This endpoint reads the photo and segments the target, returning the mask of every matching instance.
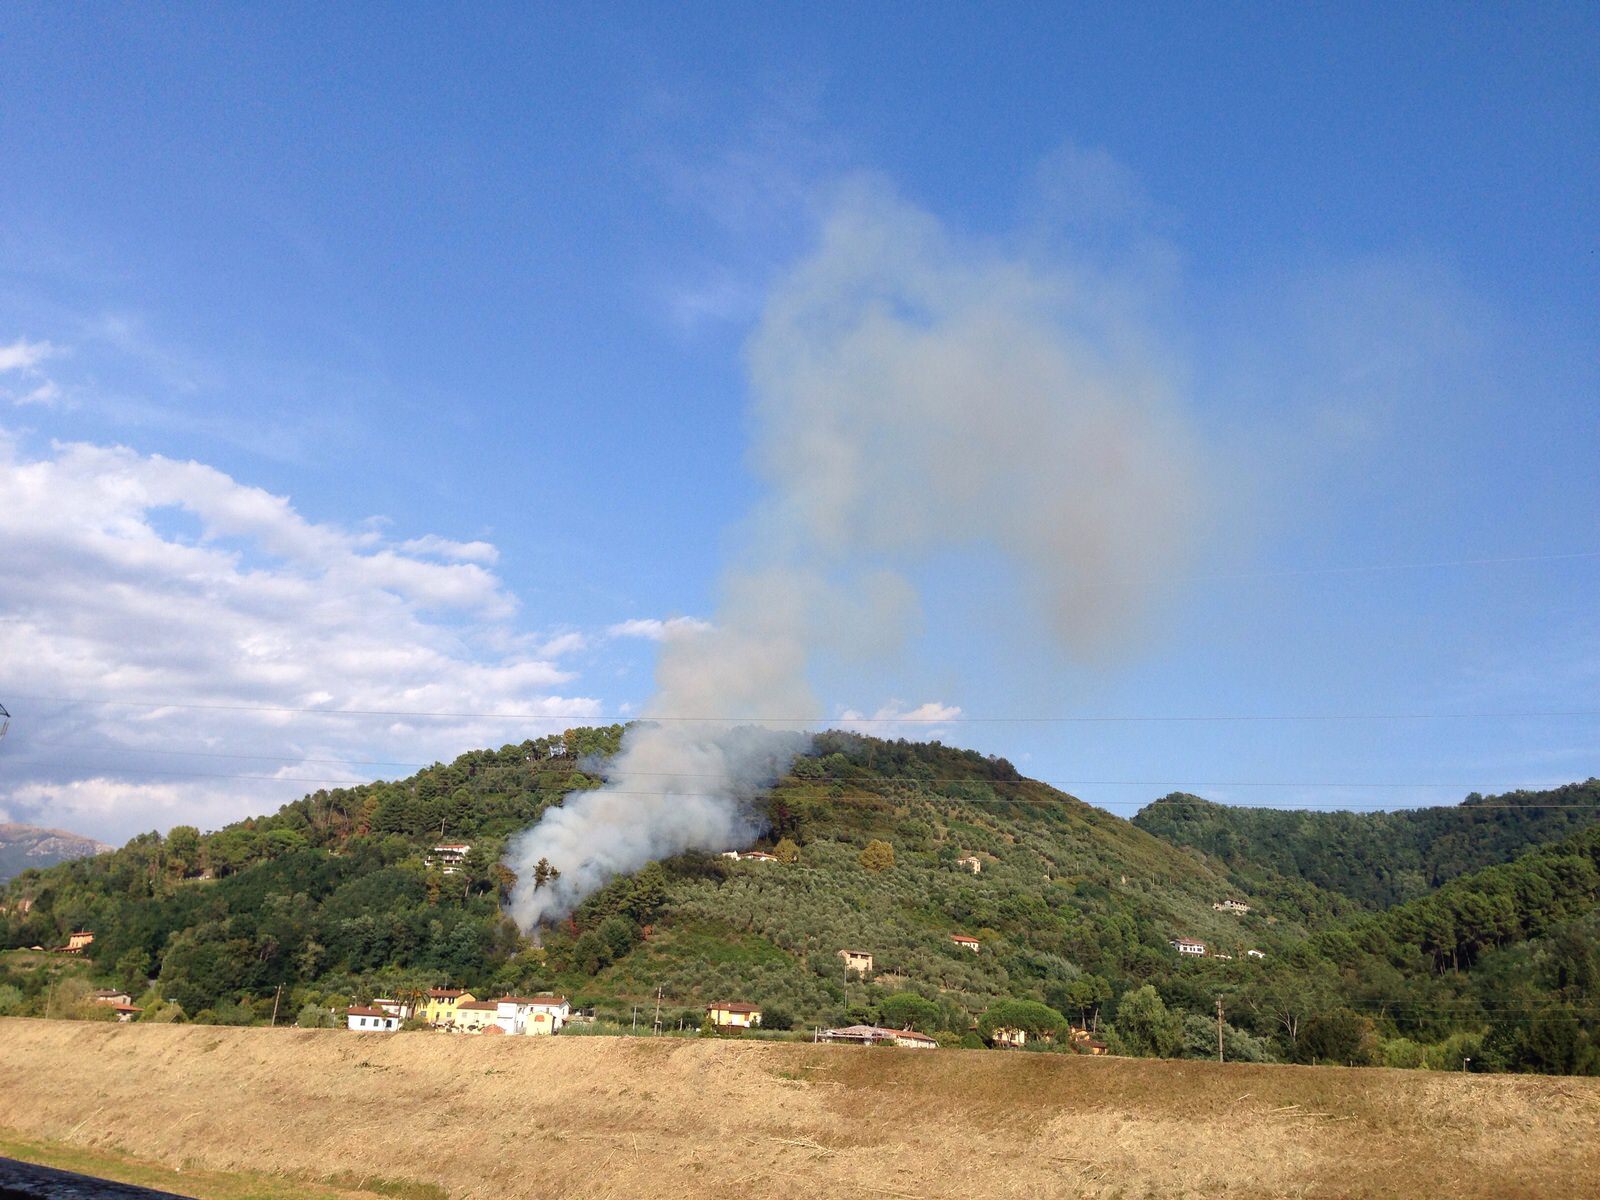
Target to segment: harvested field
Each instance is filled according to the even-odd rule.
[[[60,1022],[0,1019],[0,1127],[22,1137],[121,1153],[172,1166],[261,1172],[349,1186],[377,1176],[392,1193],[467,1197],[681,1197],[688,1200],[774,1196],[1199,1198],[1592,1197],[1600,1174],[1600,1080],[1260,1066],[954,1051],[930,1052],[753,1042],[577,1037],[538,1039]]]

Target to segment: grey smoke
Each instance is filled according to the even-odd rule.
[[[512,842],[507,862],[518,875],[510,912],[524,929],[564,914],[612,876],[685,849],[742,846],[757,832],[747,801],[806,747],[802,732],[822,714],[808,684],[808,664],[822,651],[848,656],[897,643],[918,611],[908,573],[938,551],[972,549],[1000,555],[1021,584],[1029,613],[996,613],[1007,626],[1031,617],[1065,650],[1078,657],[1101,657],[1134,636],[1154,583],[1180,566],[1204,508],[1193,442],[1177,412],[1171,373],[1150,337],[1128,318],[1128,298],[1061,268],[1043,269],[986,246],[960,243],[934,219],[875,185],[852,187],[825,222],[818,248],[772,289],[747,352],[755,415],[754,463],[770,491],[740,532],[745,550],[726,574],[713,626],[664,640],[647,722],[631,727],[601,789],[573,794]],[[534,889],[533,866],[543,856],[563,872],[555,885]]]

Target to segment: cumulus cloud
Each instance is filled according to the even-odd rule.
[[[657,618],[640,618],[628,620],[609,626],[606,632],[610,637],[641,638],[654,641],[661,641],[705,632],[711,629],[710,623],[693,617],[680,616],[663,619]]]
[[[869,714],[847,707],[840,714],[835,726],[882,738],[908,737],[918,740],[929,740],[947,733],[949,725],[961,717],[962,708],[932,700],[910,708],[895,699]]]
[[[19,338],[9,344],[0,346],[0,372],[24,370],[34,367],[53,353],[54,347],[47,341],[31,342],[24,338]]]
[[[15,819],[37,819],[108,837],[180,821],[215,824],[274,805],[321,783],[404,776],[419,762],[560,729],[565,718],[592,719],[598,702],[570,694],[573,675],[554,661],[576,635],[541,644],[515,630],[516,602],[492,569],[494,547],[428,535],[398,540],[307,518],[288,499],[241,482],[212,467],[114,447],[72,442],[30,456],[0,430],[0,674],[15,721],[5,744],[0,801]],[[527,714],[527,719],[409,716],[405,713]],[[390,715],[336,716],[333,709]]]

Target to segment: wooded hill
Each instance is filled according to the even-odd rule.
[[[1596,790],[1593,782],[1500,807],[1484,801],[1414,814],[1304,814],[1225,809],[1191,797],[1168,797],[1129,823],[1019,774],[1006,761],[946,747],[827,733],[759,803],[778,862],[733,862],[710,852],[681,855],[614,882],[531,946],[500,915],[503,841],[571,790],[596,786],[622,729],[609,726],[467,754],[403,780],[314,793],[268,816],[203,835],[189,827],[138,837],[113,854],[22,874],[7,887],[6,945],[58,944],[69,928],[94,928],[93,969],[150,1000],[142,1019],[260,1020],[283,985],[282,1007],[309,1025],[351,1000],[451,982],[484,994],[552,988],[627,1022],[636,1003],[653,1020],[659,988],[665,1027],[698,1026],[704,1001],[738,999],[763,1004],[767,1029],[879,1020],[973,1043],[998,1006],[1045,1031],[1065,1017],[1094,1024],[1124,1053],[1215,1055],[1217,997],[1228,1014],[1223,1036],[1230,1057],[1441,1066],[1572,1071],[1600,1070]],[[44,985],[35,972],[0,973],[0,1011],[35,1011]],[[449,840],[473,843],[462,874],[443,875],[423,861],[442,828]],[[869,977],[846,976],[841,948],[873,954]],[[1178,936],[1206,942],[1207,955],[1180,958],[1168,943]],[[1212,907],[1226,897],[1252,905],[1242,916]],[[949,940],[956,931],[979,939],[978,954]]]

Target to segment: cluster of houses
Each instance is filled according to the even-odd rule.
[[[531,996],[505,996],[492,1000],[479,1000],[466,989],[431,988],[414,1014],[431,1026],[456,1032],[525,1035],[553,1035],[571,1018],[571,1006],[565,997],[546,994]],[[377,998],[367,1005],[352,1005],[346,1009],[347,1029],[369,1032],[393,1032],[414,1015],[412,1004],[388,998]]]
[[[1169,945],[1182,956],[1204,956],[1209,955],[1214,958],[1232,960],[1232,955],[1210,950],[1205,942],[1185,937],[1175,937],[1169,941]],[[1245,951],[1245,956],[1254,959],[1265,959],[1266,953],[1258,949],[1253,948]]]

